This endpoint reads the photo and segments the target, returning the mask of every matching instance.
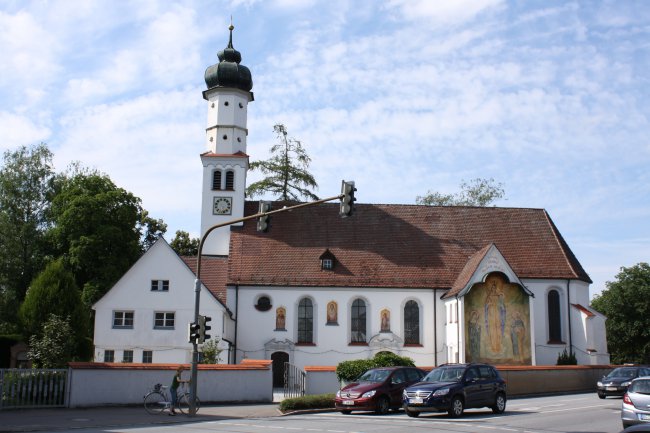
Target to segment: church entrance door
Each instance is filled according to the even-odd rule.
[[[289,362],[289,355],[285,352],[274,352],[271,356],[272,363],[273,385],[274,388],[284,388],[284,378],[285,364]]]

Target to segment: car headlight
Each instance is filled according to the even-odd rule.
[[[603,385],[601,381],[598,381],[597,384],[597,386],[602,387]]]
[[[341,396],[341,390],[338,390],[336,393],[336,397],[340,398]]]
[[[402,394],[402,398],[404,399],[408,398],[407,392],[406,389],[404,389]]]
[[[626,387],[630,385],[631,381],[627,381],[625,382],[624,382],[620,385]]]
[[[372,390],[367,392],[362,395],[362,398],[368,398],[372,397],[376,394],[376,390]]]
[[[433,395],[435,397],[443,396],[448,394],[450,390],[449,388],[441,388],[443,389],[439,389],[434,392]]]

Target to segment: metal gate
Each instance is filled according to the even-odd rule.
[[[0,409],[15,408],[56,407],[66,407],[66,397],[67,369],[0,369]]]
[[[296,366],[286,362],[284,365],[284,397],[287,398],[302,397],[305,393],[306,373]]]

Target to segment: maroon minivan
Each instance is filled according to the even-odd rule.
[[[426,372],[414,367],[381,367],[368,370],[364,373],[354,382],[349,384],[337,392],[335,400],[336,409],[345,415],[355,411],[374,411],[379,414],[385,414],[391,409],[399,410],[402,406],[402,393],[404,388],[420,381]]]

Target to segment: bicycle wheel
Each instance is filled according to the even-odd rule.
[[[168,403],[165,398],[160,392],[153,391],[144,396],[144,406],[147,412],[154,415],[159,414],[164,410]]]
[[[190,408],[190,395],[189,393],[185,393],[179,397],[178,402],[179,410],[184,414],[189,414]],[[200,401],[198,397],[196,397],[196,410],[197,414],[200,407]]]

